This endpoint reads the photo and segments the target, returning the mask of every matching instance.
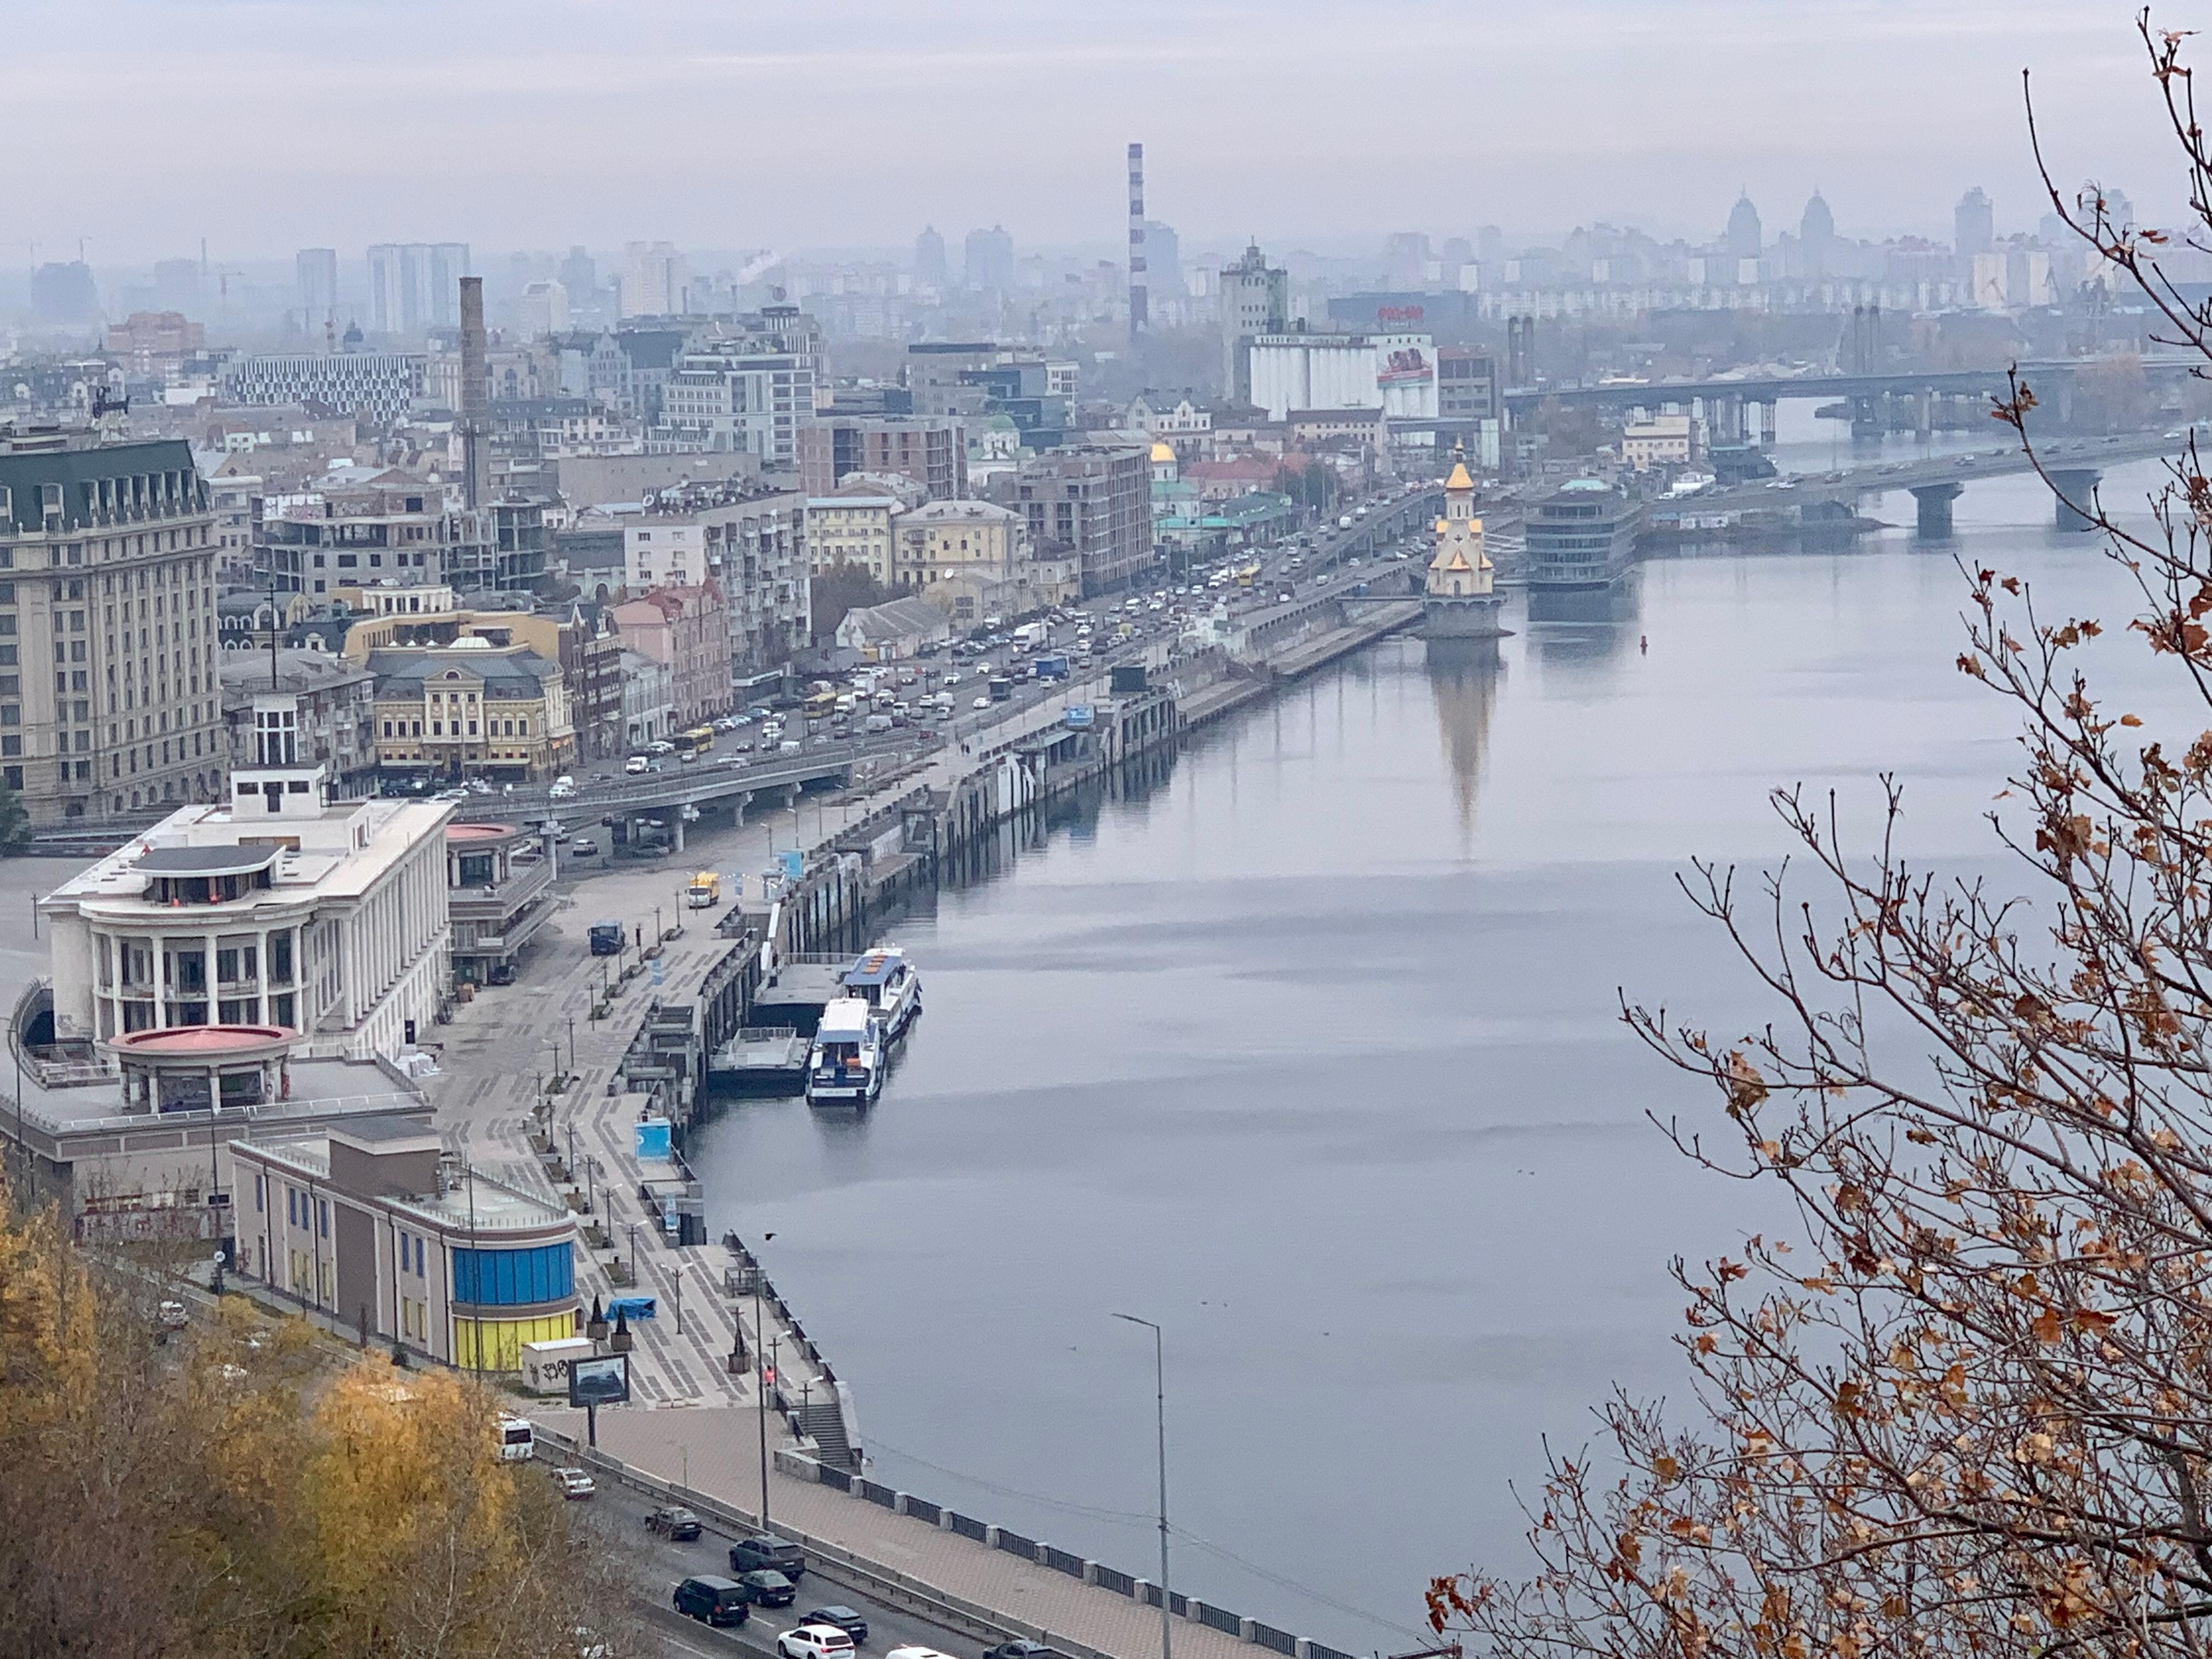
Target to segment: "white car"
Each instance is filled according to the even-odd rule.
[[[581,1468],[565,1467],[552,1469],[552,1476],[564,1499],[571,1501],[592,1498],[597,1489],[592,1477]]]
[[[977,710],[987,709],[991,706],[991,700],[988,695],[981,695],[973,699],[971,708]]]
[[[844,1631],[827,1625],[802,1625],[777,1637],[776,1651],[786,1659],[852,1659],[856,1649],[851,1637]]]

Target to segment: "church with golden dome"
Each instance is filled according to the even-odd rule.
[[[1505,632],[1498,624],[1503,598],[1494,592],[1494,570],[1486,552],[1483,521],[1474,514],[1475,486],[1460,451],[1455,450],[1453,467],[1446,481],[1444,515],[1435,525],[1435,551],[1426,570],[1424,593],[1424,635],[1441,639],[1495,638]]]

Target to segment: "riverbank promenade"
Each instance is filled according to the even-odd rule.
[[[1017,1626],[1120,1659],[1149,1659],[1158,1653],[1161,1631],[1158,1607],[913,1516],[770,1469],[768,1512],[775,1527],[817,1540],[999,1614]],[[727,1406],[692,1410],[602,1409],[599,1424],[599,1450],[665,1481],[677,1482],[688,1471],[690,1489],[753,1518],[761,1507],[757,1423],[750,1409]],[[1257,1659],[1261,1648],[1191,1618],[1173,1620],[1173,1652],[1191,1659]],[[584,1413],[563,1407],[532,1411],[536,1420],[581,1437]]]

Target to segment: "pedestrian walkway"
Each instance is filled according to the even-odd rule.
[[[1159,1650],[1161,1627],[1158,1607],[865,1499],[771,1469],[768,1477],[769,1519],[779,1528],[828,1542],[855,1557],[926,1583],[953,1597],[994,1611],[1010,1623],[1122,1659],[1149,1659]],[[690,1488],[755,1519],[760,1512],[761,1480],[757,1419],[744,1408],[720,1407],[683,1412],[601,1409],[598,1430],[599,1450],[665,1481],[677,1481],[688,1473]],[[1225,1632],[1178,1616],[1172,1624],[1174,1653],[1187,1659],[1260,1659],[1263,1650]],[[583,1413],[562,1407],[532,1411],[534,1419],[580,1437],[584,1432]]]

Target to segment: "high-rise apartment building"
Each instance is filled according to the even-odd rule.
[[[971,290],[990,295],[1006,295],[1014,288],[1014,249],[1012,236],[998,225],[988,229],[974,229],[965,238],[963,286]]]
[[[337,304],[337,254],[333,248],[301,249],[295,255],[295,301],[302,327],[308,331],[320,331],[335,323]]]
[[[526,284],[516,304],[517,331],[528,341],[567,330],[570,324],[571,312],[568,291],[563,283],[549,279],[538,279]]]
[[[661,424],[678,440],[718,452],[741,452],[760,456],[764,469],[797,469],[800,424],[814,416],[817,388],[826,383],[820,331],[814,320],[791,305],[777,305],[738,320],[738,334],[702,342],[681,356],[661,397]]]
[[[226,763],[216,658],[212,510],[185,441],[164,440],[100,446],[47,434],[25,440],[0,435],[0,776],[20,793],[36,825],[155,805],[223,799]]]
[[[1969,190],[1960,199],[1954,210],[1954,252],[1962,259],[1971,259],[1973,256],[1990,252],[1995,244],[1993,202],[1978,185]]]
[[[1269,266],[1255,241],[1236,264],[1219,272],[1219,305],[1224,349],[1224,390],[1231,400],[1243,404],[1251,401],[1250,372],[1246,348],[1253,336],[1281,332],[1288,327],[1289,295],[1287,270]]]
[[[1079,559],[1083,592],[1090,596],[1125,585],[1152,562],[1149,447],[1145,442],[1103,441],[1068,445],[1025,459],[1015,473],[1002,475],[994,486],[995,498],[1023,517],[1033,553],[1050,557],[1055,544]]]
[[[819,416],[800,427],[799,459],[803,490],[811,497],[828,495],[851,473],[899,474],[915,481],[933,500],[958,499],[967,494],[966,451],[959,420],[950,416],[849,416],[832,414]]]
[[[943,236],[930,225],[915,239],[914,275],[917,287],[942,292],[949,284],[946,247]]]
[[[625,265],[621,283],[621,310],[623,317],[679,315],[690,311],[690,277],[685,257],[670,242],[663,240],[649,244],[638,240],[627,244]]]
[[[390,335],[414,335],[434,326],[453,326],[459,323],[459,278],[471,272],[469,245],[459,243],[433,244],[380,244],[368,247],[370,331]]]

